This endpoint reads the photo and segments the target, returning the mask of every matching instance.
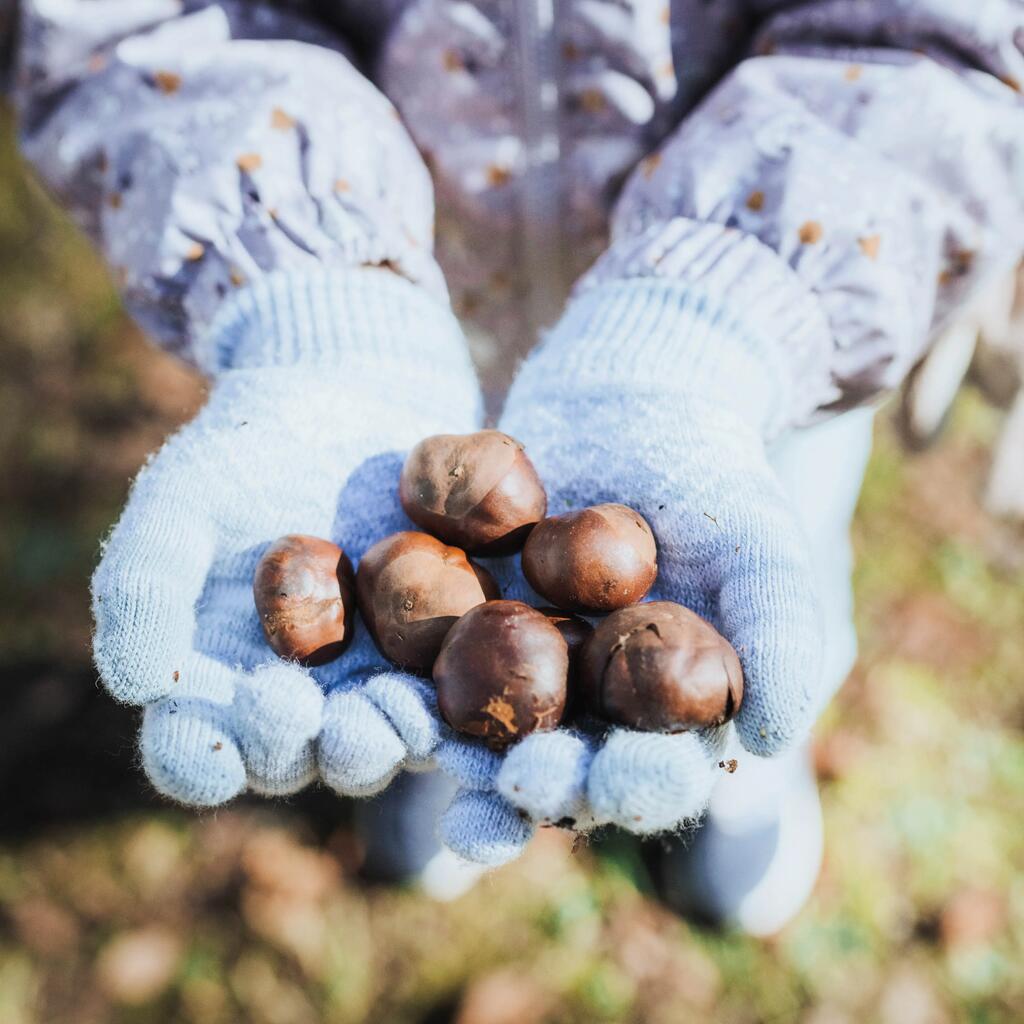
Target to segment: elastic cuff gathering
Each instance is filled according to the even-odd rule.
[[[736,407],[769,438],[810,415],[830,389],[828,369],[833,337],[821,304],[785,262],[755,238],[721,226],[678,218],[616,243],[580,281],[565,315],[546,340],[534,371],[580,382],[614,381],[622,385],[701,393]]]
[[[299,366],[343,367],[371,359],[409,367],[420,365],[432,376],[472,372],[466,339],[451,309],[428,291],[388,269],[375,267],[339,268],[322,267],[307,271],[275,272],[257,280],[230,298],[221,310],[195,353],[200,368],[213,375],[229,369]]]

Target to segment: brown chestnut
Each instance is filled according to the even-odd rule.
[[[460,732],[485,739],[490,746],[499,749],[531,733],[554,729],[561,721],[567,698],[568,647],[559,630],[544,614],[518,601],[501,600],[479,605],[468,612],[451,628],[432,670],[440,712],[450,726]]]
[[[486,430],[466,435],[437,435],[424,439],[408,455],[401,474],[399,494],[404,511],[415,524],[448,543],[480,555],[508,554],[520,549],[530,531],[546,514],[547,497],[534,467],[520,443],[500,431]]]
[[[563,723],[574,719],[585,709],[581,697],[580,676],[583,650],[594,629],[592,625],[581,617],[558,609],[542,607],[538,609],[554,624],[567,644],[569,656],[568,690],[565,710],[563,714]]]
[[[543,607],[537,610],[547,617],[558,630],[567,644],[569,657],[569,671],[570,681],[574,680],[577,676],[583,648],[595,629],[584,619],[574,614],[553,608]]]
[[[584,649],[581,675],[584,694],[589,708],[599,717],[640,730],[672,733],[721,724],[732,718],[740,707],[743,693],[743,676],[738,657],[730,644],[706,621],[682,605],[662,601],[643,604],[616,611],[600,623]]]
[[[354,578],[351,562],[340,547],[326,540],[304,535],[289,535],[279,539],[268,548],[255,568],[253,591],[255,604],[267,643],[280,657],[309,666],[322,665],[339,657],[350,641],[354,626]]]
[[[391,535],[372,546],[360,561],[357,574],[357,595],[360,612],[379,650],[396,665],[428,675],[448,631],[460,616],[476,605],[500,596],[497,585],[487,572],[469,560],[462,549],[447,546],[432,536],[416,532],[402,532]]]
[[[527,580],[538,594],[560,608],[588,612],[609,612],[638,602],[648,593],[657,576],[657,551],[653,534],[645,519],[632,509],[620,504],[603,504],[546,518],[535,527],[527,541],[522,554],[522,567]]]

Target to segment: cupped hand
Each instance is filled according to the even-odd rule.
[[[610,823],[639,835],[670,831],[701,814],[719,774],[728,729],[735,728],[745,749],[761,757],[777,754],[805,737],[818,710],[822,637],[815,583],[806,543],[784,490],[766,458],[756,373],[730,379],[727,362],[708,376],[701,336],[672,338],[681,360],[693,359],[692,367],[664,365],[662,374],[635,370],[643,355],[644,334],[618,335],[622,327],[598,296],[572,308],[544,347],[529,361],[513,389],[501,427],[524,444],[549,492],[549,515],[604,502],[621,502],[638,510],[650,523],[658,544],[658,578],[648,598],[679,602],[709,620],[736,648],[744,671],[744,698],[732,725],[668,736],[595,723],[530,735],[500,756],[458,739],[441,745],[439,760],[464,786],[442,823],[446,843],[469,858],[494,862],[514,856],[535,824],[561,824],[584,830]],[[509,560],[497,571],[505,596],[548,605],[528,588],[515,560]],[[600,366],[609,349],[630,354]]]
[[[369,270],[308,281],[276,280],[242,296],[220,329],[225,365],[217,375],[207,406],[142,469],[94,576],[95,656],[103,682],[117,699],[144,707],[140,741],[143,766],[158,791],[187,804],[218,805],[245,790],[278,795],[299,789],[319,775],[340,793],[365,795],[380,790],[400,768],[429,758],[440,737],[431,688],[421,680],[388,667],[360,623],[347,653],[328,665],[310,670],[276,658],[264,640],[252,593],[253,570],[268,545],[282,534],[307,533],[338,542],[355,561],[376,539],[410,526],[396,499],[397,480],[406,451],[427,434],[474,430],[478,413],[478,392],[459,329],[447,309],[392,273]]]

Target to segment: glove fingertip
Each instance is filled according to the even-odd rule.
[[[746,677],[743,701],[733,723],[743,747],[750,753],[763,757],[770,757],[781,753],[805,740],[820,709],[820,696],[800,680],[819,678],[818,670],[804,667],[772,664],[769,651],[745,666]],[[789,685],[782,685],[780,679],[790,679]]]
[[[140,748],[144,770],[159,793],[181,803],[194,806],[215,806],[225,803],[240,794],[246,788],[246,774],[241,753],[233,737],[229,708],[201,700],[168,698],[146,707],[140,734]]]
[[[423,680],[398,672],[383,672],[367,680],[362,691],[387,719],[404,742],[411,757],[418,761],[428,759],[435,749],[440,739],[440,728],[433,691]]]
[[[523,810],[535,821],[551,823],[579,817],[583,810],[587,774],[592,755],[584,739],[570,733],[557,732],[535,733],[514,746],[506,755],[497,774],[496,788],[511,804]]]
[[[341,795],[363,797],[375,795],[387,787],[405,760],[406,747],[385,717],[365,696],[355,690],[333,693],[324,704],[322,724],[317,745],[318,770],[325,783]]]
[[[744,676],[743,699],[733,724],[746,751],[767,758],[780,753],[804,740],[823,704],[821,688],[824,644],[823,622],[811,580],[803,580],[800,570],[794,566],[787,575],[780,570],[776,574],[787,582],[771,588],[772,602],[763,604],[764,581],[758,577],[742,576],[724,589],[721,597],[729,630],[727,634],[740,655]]]
[[[669,735],[636,733],[626,730],[615,730],[593,760],[587,780],[587,793],[595,820],[600,823],[613,823],[634,834],[654,834],[675,828],[683,820],[700,815],[707,805],[716,776],[712,741],[692,733]]]
[[[183,632],[183,626],[176,629],[168,622],[149,617],[143,601],[131,599],[125,587],[118,594],[110,590],[104,598],[94,595],[93,609],[96,626],[93,638],[93,659],[104,687],[117,702],[135,706],[151,703],[170,694],[174,687],[174,673],[179,670],[188,650],[184,647],[176,653],[169,641],[169,634]]]
[[[321,726],[324,700],[320,689],[308,673],[294,665],[271,664],[246,675],[239,675],[232,709],[235,729],[252,791],[267,795],[286,795],[300,790],[316,778],[316,757],[315,742]]]
[[[104,685],[116,700],[133,705],[146,704],[171,694],[175,689],[175,676],[192,650],[196,624],[195,606],[205,582],[213,549],[213,535],[200,507],[182,502],[176,488],[193,477],[175,461],[171,442],[138,476],[122,516],[103,545],[103,553],[90,582],[95,629],[93,639],[94,659]]]
[[[497,794],[471,790],[462,790],[439,820],[439,835],[444,846],[465,860],[496,868],[517,858],[533,835],[534,827]]]
[[[810,722],[804,723],[799,720],[779,722],[777,718],[773,719],[751,713],[747,715],[738,716],[735,722],[736,732],[745,750],[759,757],[774,757],[798,745],[806,739],[810,729]],[[800,717],[806,719],[806,715]]]

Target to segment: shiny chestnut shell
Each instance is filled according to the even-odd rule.
[[[272,543],[258,563],[254,574],[253,597],[267,644],[281,657],[309,666],[322,665],[340,656],[350,641],[354,626],[355,595],[352,564],[342,549],[329,541],[307,535],[288,535]]]
[[[651,602],[623,609],[608,616],[598,625],[583,651],[581,679],[585,699],[590,710],[599,717],[640,730],[672,733],[721,724],[732,718],[740,707],[743,694],[743,676],[739,660],[732,646],[709,623],[685,607],[671,602]]]
[[[633,509],[621,504],[602,504],[546,518],[531,532],[522,553],[522,567],[527,580],[537,593],[557,607],[581,612],[609,612],[638,602],[648,593],[657,576],[657,552],[654,536],[645,519]]]
[[[569,655],[569,667],[570,683],[577,677],[584,647],[594,631],[594,627],[580,616],[551,607],[542,607],[537,609],[555,626],[566,642]]]
[[[534,467],[520,443],[500,431],[486,430],[466,435],[443,434],[426,438],[409,453],[400,476],[399,496],[405,512],[416,525],[446,542],[480,555],[508,554],[520,549],[531,529],[545,516],[548,499]]]
[[[439,708],[446,722],[459,732],[484,739],[490,746],[500,749],[534,732],[555,729],[561,720],[566,705],[569,658],[567,645],[558,629],[544,614],[518,601],[499,600],[480,605],[467,612],[448,633],[433,669]]]
[[[558,630],[567,644],[569,656],[568,690],[565,710],[563,714],[563,723],[576,719],[584,709],[580,684],[580,676],[583,650],[595,628],[586,620],[572,613],[548,607],[538,608]]]
[[[379,650],[397,666],[428,675],[447,632],[460,616],[476,605],[499,596],[497,584],[487,572],[469,560],[462,549],[449,546],[427,534],[409,531],[391,535],[372,546],[359,561],[356,582],[359,610]]]

